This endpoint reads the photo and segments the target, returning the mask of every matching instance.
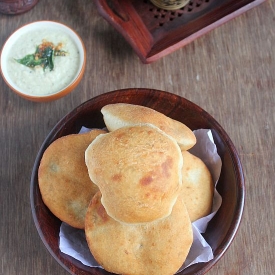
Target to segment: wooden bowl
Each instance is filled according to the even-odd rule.
[[[24,13],[28,11],[34,7],[38,2],[38,0],[30,0],[26,1],[22,0],[1,0],[0,3],[0,13],[10,15],[16,15]]]
[[[232,142],[227,134],[217,121],[201,108],[193,103],[179,96],[163,91],[148,89],[125,89],[106,93],[91,99],[81,105],[72,111],[57,123],[45,140],[36,158],[32,173],[30,195],[33,218],[39,234],[43,242],[51,254],[70,274],[83,275],[91,274],[96,275],[109,273],[98,268],[93,268],[85,266],[78,261],[60,252],[58,245],[59,243],[59,230],[61,221],[54,216],[44,204],[42,200],[38,185],[38,169],[40,161],[45,150],[53,141],[60,137],[71,134],[78,133],[82,126],[100,128],[104,127],[104,122],[100,109],[107,104],[122,102],[146,106],[154,109],[172,118],[184,123],[193,130],[201,128],[211,129],[217,149],[222,161],[222,169],[220,179],[217,185],[217,189],[223,199],[221,207],[209,224],[204,236],[213,249],[214,259],[206,263],[194,264],[178,274],[183,275],[197,275],[206,273],[221,257],[229,247],[238,229],[243,211],[245,194],[244,177],[241,164],[236,150]]]
[[[52,21],[37,21],[25,25],[13,32],[4,44],[1,52],[0,61],[0,70],[4,80],[11,90],[20,96],[28,100],[40,102],[56,100],[64,96],[73,91],[81,80],[84,74],[86,63],[86,50],[83,41],[75,31],[69,27],[61,23]],[[58,34],[56,45],[60,42],[65,44],[64,50],[68,44],[73,45],[74,50],[68,54],[68,57],[58,57],[60,58],[64,58],[57,69],[55,66],[52,72],[46,71],[44,75],[35,74],[36,69],[28,69],[26,71],[24,66],[16,63],[17,66],[10,67],[12,62],[15,62],[12,50],[14,45],[22,44],[23,46],[27,43],[28,47],[20,51],[21,55],[20,58],[33,53],[38,45],[36,43],[41,43],[43,38],[44,39],[48,40],[49,33],[58,32],[55,36]],[[27,36],[31,33],[35,33],[42,37],[40,40],[32,43],[28,37],[25,38],[24,43],[20,43],[18,39],[22,39],[24,35]],[[33,80],[39,75],[40,79],[36,84],[35,92],[33,92]],[[70,78],[66,82],[61,85],[59,85],[64,77],[70,74]],[[25,75],[32,76],[28,82],[22,86],[22,80],[26,81]],[[67,67],[72,64],[76,65],[73,71],[70,72],[71,67],[67,68],[62,64],[67,64]],[[73,56],[72,52],[76,55],[70,64],[67,62],[68,58]],[[42,87],[50,87],[46,92],[40,92]],[[15,67],[20,75],[14,75]],[[48,76],[51,82],[43,82]],[[51,77],[56,73],[56,78]],[[73,60],[78,59],[77,63]],[[56,56],[53,62],[55,63]]]

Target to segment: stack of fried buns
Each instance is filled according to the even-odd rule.
[[[90,250],[94,257],[103,268],[111,273],[130,275],[171,275],[176,273],[185,261],[193,241],[192,222],[211,213],[214,187],[210,172],[202,160],[187,151],[196,144],[196,137],[187,126],[160,113],[147,107],[122,103],[117,103],[104,106],[101,110],[106,127],[108,131],[96,130],[83,134],[77,134],[65,136],[54,141],[46,150],[41,161],[38,175],[39,185],[43,201],[54,215],[71,226],[85,230],[86,239]]]

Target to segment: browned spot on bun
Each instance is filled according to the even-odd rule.
[[[108,216],[103,206],[101,204],[97,209],[97,213],[99,217],[100,217],[103,222],[109,221],[108,220]]]
[[[153,182],[153,180],[152,176],[148,175],[150,176],[143,177],[140,181],[140,184],[143,185],[148,185]]]
[[[122,177],[122,175],[120,174],[115,174],[112,178],[113,181],[117,182],[121,181]]]
[[[171,174],[171,171],[173,167],[173,159],[171,157],[167,157],[165,161],[165,162],[162,163],[162,167],[163,175],[164,177],[169,178]]]

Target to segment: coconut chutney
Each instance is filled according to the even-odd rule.
[[[54,28],[42,28],[40,29],[31,31],[21,35],[14,43],[11,47],[8,56],[7,72],[12,80],[22,92],[31,95],[40,96],[53,94],[61,90],[70,84],[74,79],[79,69],[80,61],[79,51],[76,45],[69,35]],[[35,66],[34,68],[30,68],[17,62],[16,59],[20,59],[27,55],[32,54],[35,52],[37,46],[41,44],[44,39],[56,45],[62,43],[63,47],[62,49],[67,52],[66,56],[54,56],[54,69],[51,71],[40,66]]]

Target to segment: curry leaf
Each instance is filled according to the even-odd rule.
[[[52,43],[48,42],[43,42],[41,45],[36,47],[36,50],[34,54],[31,54],[27,55],[21,59],[15,59],[17,62],[28,67],[33,68],[36,66],[42,66],[44,71],[45,71],[48,67],[51,72],[54,68],[54,56],[66,56],[67,52],[63,51],[58,47],[55,51],[55,48]]]
[[[32,68],[36,66],[41,65],[43,63],[43,59],[37,59],[36,61],[35,56],[36,55],[30,54],[28,55],[27,55],[21,59],[15,59],[17,62],[21,64]]]

